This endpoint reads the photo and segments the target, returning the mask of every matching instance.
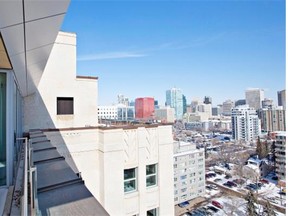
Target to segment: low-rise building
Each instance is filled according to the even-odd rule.
[[[273,168],[272,164],[266,159],[260,159],[256,156],[252,157],[247,160],[247,164],[244,166],[243,171],[245,176],[254,180],[258,180],[260,179],[258,178],[264,177],[270,173],[268,172],[271,172]],[[256,179],[257,177],[258,179]]]

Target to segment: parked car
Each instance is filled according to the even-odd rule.
[[[244,189],[246,189],[252,192],[256,191],[257,190],[252,187],[248,185],[244,187],[246,188]]]
[[[237,184],[231,181],[227,181],[227,183],[231,185],[232,187],[236,187],[237,185]]]
[[[216,213],[220,210],[218,209],[213,206],[208,206],[208,209],[214,211],[212,212]]]
[[[190,204],[188,203],[190,202],[187,201],[183,202],[177,205],[180,206],[178,207],[184,208],[188,206]]]
[[[233,182],[237,184],[240,184],[241,185],[245,183],[245,181],[246,180],[242,179],[238,178],[240,179],[234,179]]]
[[[269,181],[265,179],[261,179],[258,181],[264,184],[269,184]]]
[[[218,190],[219,189],[218,186],[211,184],[212,185],[208,185],[214,190]]]
[[[223,185],[227,187],[232,188],[232,185],[226,182],[223,184]]]
[[[233,177],[229,174],[226,174],[225,179],[228,179]]]
[[[213,181],[215,182],[219,182],[223,180],[219,178],[218,178],[217,178]]]
[[[207,184],[206,189],[211,190],[212,190],[212,187],[208,185]]]
[[[204,216],[207,214],[200,212],[202,211],[200,211],[196,209],[197,210],[194,210],[190,212],[191,216]]]
[[[211,204],[221,209],[223,209],[223,205],[222,205],[217,201],[214,200],[210,203],[213,203]]]

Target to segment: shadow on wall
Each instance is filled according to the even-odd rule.
[[[47,108],[38,90],[34,94],[24,97],[24,132],[28,132],[32,130],[42,130],[51,142],[51,144],[55,146],[60,154],[65,157],[65,159],[75,173],[79,173],[79,169],[77,168],[76,164],[70,154],[70,151],[60,131],[56,126],[53,121]],[[69,115],[68,119],[74,117]],[[51,135],[50,132],[54,132]],[[65,115],[64,118],[65,120]]]

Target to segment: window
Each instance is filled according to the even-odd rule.
[[[179,179],[183,180],[187,178],[187,175],[184,175],[179,177],[181,178]]]
[[[131,168],[133,169],[128,169],[124,170],[124,192],[126,193],[136,191],[137,189],[136,172],[137,168]]]
[[[156,186],[157,184],[157,165],[155,164],[151,164],[153,165],[147,165],[146,168],[146,187]]]
[[[74,98],[72,97],[57,97],[57,115],[73,115],[74,113]]]
[[[157,215],[158,210],[157,212],[158,209],[156,208],[154,209],[150,209],[152,210],[147,211],[147,216],[157,216],[158,214]]]

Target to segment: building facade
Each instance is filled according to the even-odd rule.
[[[255,110],[255,109],[251,108],[250,109],[248,105],[241,105],[243,106],[238,106],[232,109],[231,123],[232,125],[232,135],[233,139],[238,140],[242,140],[248,142],[255,141],[258,137],[260,135],[261,129],[261,123]]]
[[[276,141],[275,145],[276,163],[276,175],[278,176],[279,180],[286,180],[286,131],[280,131],[276,132]]]
[[[155,119],[161,121],[161,122],[174,123],[175,119],[175,112],[174,108],[168,107],[161,107],[163,108],[159,107],[161,108],[155,110]]]
[[[135,118],[135,110],[134,106],[127,106],[123,104],[117,104],[119,105],[105,106],[98,106],[98,119],[100,124],[102,120],[114,120],[125,121],[134,120]]]
[[[255,88],[250,88],[252,89],[247,89],[245,92],[245,96],[246,104],[250,106],[248,107],[255,108],[253,109],[257,110],[261,108],[262,108],[262,102],[264,99],[264,91],[263,89]]]
[[[277,94],[278,102],[278,106],[283,106],[283,109],[286,110],[286,90],[281,90],[283,91],[278,91]]]
[[[227,116],[231,116],[231,111],[233,107],[234,109],[235,104],[234,101],[230,100],[227,100],[223,102],[222,109],[222,115]]]
[[[262,102],[262,108],[272,108],[273,106],[273,100],[269,98],[265,98]]]
[[[197,149],[195,144],[188,143],[180,141],[174,143],[174,205],[205,195],[205,160],[204,149]]]
[[[136,98],[135,103],[135,118],[138,119],[153,119],[154,113],[154,98],[149,97],[145,97],[143,98]]]
[[[204,99],[203,103],[206,104],[212,104],[212,98],[208,96],[205,96]]]
[[[98,118],[99,120],[103,119],[107,119],[116,120],[118,119],[118,111],[117,106],[98,106]]]
[[[170,107],[175,109],[175,118],[178,120],[182,119],[183,115],[183,95],[181,89],[177,88],[173,88],[171,89],[166,91],[166,106],[170,106]]]
[[[271,131],[269,132],[278,131],[286,131],[286,120],[285,109],[284,111],[282,107],[275,107],[271,108],[264,108],[259,110],[259,115],[261,122],[261,129],[265,131]]]

